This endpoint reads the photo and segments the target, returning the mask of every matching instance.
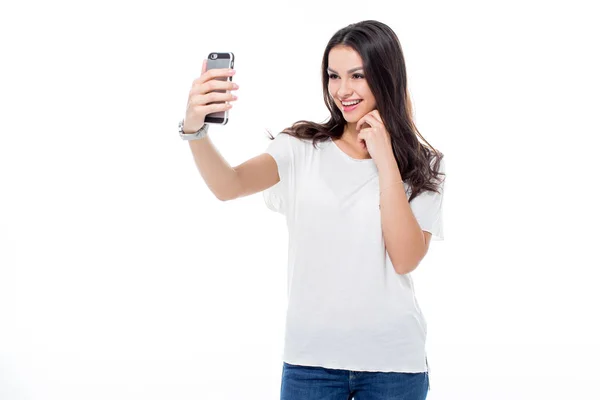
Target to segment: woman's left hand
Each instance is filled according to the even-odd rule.
[[[390,136],[385,127],[379,112],[375,109],[363,116],[357,123],[356,128],[359,133],[357,137],[360,145],[364,148],[366,148],[376,165],[383,165],[383,163],[393,160],[395,161]]]

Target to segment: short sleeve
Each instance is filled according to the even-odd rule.
[[[443,175],[439,188],[440,193],[429,191],[423,191],[411,201],[410,206],[422,230],[432,233],[432,240],[440,241],[444,240],[443,227],[443,202],[445,175]],[[445,158],[440,159],[439,171],[445,173]]]
[[[291,196],[294,152],[293,154],[292,142],[293,138],[289,134],[279,133],[269,144],[265,152],[269,154],[273,157],[277,164],[280,181],[273,186],[263,191],[263,197],[266,204],[269,209],[284,215],[289,207]]]

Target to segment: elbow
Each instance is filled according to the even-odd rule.
[[[419,253],[407,254],[405,253],[401,255],[405,257],[397,257],[393,258],[390,254],[390,259],[394,267],[395,272],[400,275],[404,275],[409,273],[415,270],[419,265],[424,257],[423,253]]]
[[[217,199],[223,202],[232,200],[236,199],[241,196],[242,190],[239,186],[236,185],[221,193],[214,193]]]
[[[405,268],[399,268],[395,266],[394,268],[396,273],[399,275],[405,275],[411,272],[414,268],[413,269]]]
[[[417,266],[413,266],[411,267],[395,268],[396,273],[400,275],[405,275],[415,270]]]
[[[228,195],[219,195],[215,194],[216,197],[219,201],[223,202],[233,200],[235,197]]]
[[[214,193],[218,200],[223,201],[221,202],[233,200],[243,196],[243,189],[241,185],[237,179],[237,174],[236,178],[232,184],[225,186],[225,188],[220,194]]]
[[[418,267],[419,263],[412,263],[408,262],[402,263],[394,263],[392,260],[392,263],[394,267],[395,272],[400,275],[405,275],[413,271]]]

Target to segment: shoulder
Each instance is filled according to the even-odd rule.
[[[275,141],[283,143],[287,143],[293,151],[298,152],[304,152],[312,150],[316,150],[325,144],[321,141],[317,141],[316,144],[317,147],[313,146],[313,138],[302,138],[283,132],[279,132],[272,141]]]
[[[436,151],[433,155],[430,160],[430,164],[432,168],[435,168],[436,164],[440,163],[439,164],[439,168],[438,171],[440,172],[444,172],[445,170],[445,160],[446,158],[444,154],[438,151]]]

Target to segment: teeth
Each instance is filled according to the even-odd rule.
[[[357,104],[362,100],[355,100],[357,101],[347,102],[343,102],[341,103],[345,106],[349,106]]]

